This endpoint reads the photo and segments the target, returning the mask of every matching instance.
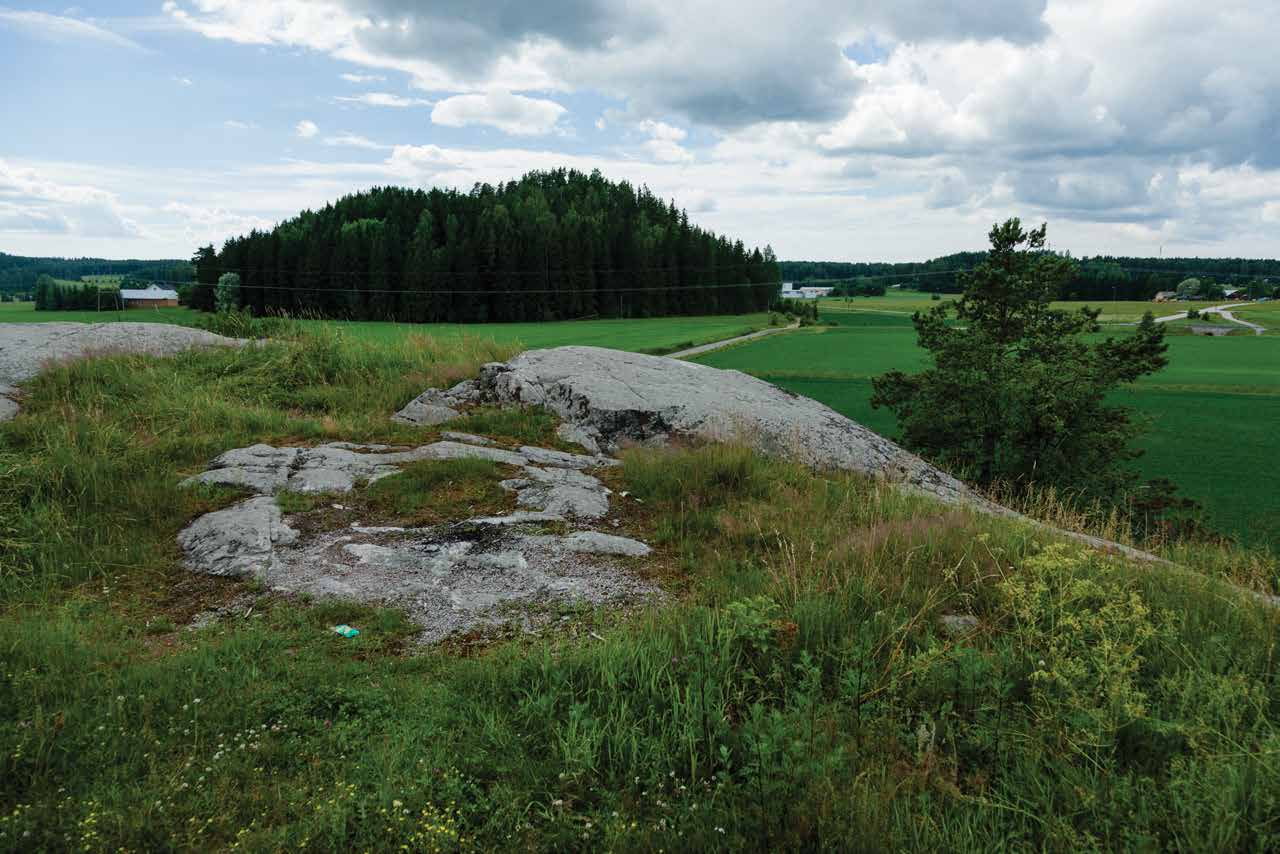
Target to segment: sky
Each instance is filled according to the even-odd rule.
[[[177,0],[0,6],[0,252],[120,258],[188,257],[197,249],[374,185],[468,188],[562,165],[642,184],[687,210],[696,223],[793,260],[919,260],[983,246],[989,225],[1010,216],[1048,224],[1052,247],[1083,255],[1280,257],[1280,18],[1273,0],[770,0]]]

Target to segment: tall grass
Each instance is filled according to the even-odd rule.
[[[218,451],[252,441],[419,440],[424,433],[388,423],[386,415],[429,384],[447,385],[502,354],[481,342],[455,351],[424,341],[402,350],[367,352],[351,342],[325,338],[162,360],[122,356],[56,369],[32,385],[23,417],[0,431],[0,499],[6,606],[0,614],[0,849],[496,850],[1266,850],[1273,847],[1280,810],[1276,613],[1206,574],[1132,565],[1053,541],[1042,529],[954,509],[851,474],[821,475],[731,446],[628,451],[617,479],[628,527],[658,547],[650,565],[671,591],[662,605],[632,614],[571,610],[556,631],[491,645],[412,649],[413,627],[396,611],[337,602],[303,603],[232,585],[254,601],[203,630],[178,629],[179,598],[204,595],[176,570],[172,535],[187,518],[230,494],[177,490],[176,481]],[[428,467],[385,480],[366,499],[400,516],[482,496],[492,466]],[[939,620],[946,614],[978,617],[972,632],[950,633]],[[328,631],[338,621],[361,626],[354,640]]]
[[[392,424],[387,417],[428,386],[446,386],[476,373],[480,364],[509,357],[514,349],[477,338],[444,344],[423,335],[380,346],[348,339],[334,330],[307,331],[295,341],[185,353],[165,360],[139,355],[119,355],[55,365],[27,386],[23,415],[0,431],[0,600],[21,596],[42,596],[54,589],[125,571],[160,571],[173,564],[173,535],[187,520],[225,498],[226,492],[179,489],[180,474],[194,471],[222,451],[256,442],[287,443],[347,440],[418,441],[422,431]]]

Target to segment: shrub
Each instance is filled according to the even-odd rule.
[[[219,277],[215,293],[215,306],[218,313],[224,313],[236,310],[240,307],[240,276],[235,273],[225,273]]]

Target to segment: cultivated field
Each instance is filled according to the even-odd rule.
[[[1156,376],[1145,378],[1118,398],[1151,418],[1151,432],[1140,444],[1147,454],[1137,463],[1145,477],[1167,477],[1204,505],[1213,524],[1247,542],[1280,547],[1280,470],[1275,425],[1280,424],[1280,340],[1251,334],[1221,338],[1181,335],[1168,336],[1170,365]],[[892,369],[914,371],[926,366],[925,354],[916,345],[908,313],[892,314],[850,310],[843,302],[824,301],[822,317],[839,325],[805,329],[707,354],[697,360],[713,366],[740,369],[822,402],[877,431],[893,437],[897,425],[889,411],[870,409],[871,378]],[[879,305],[929,305],[929,298],[906,294],[879,300]],[[1137,317],[1145,303],[1118,303],[1117,318]],[[1280,321],[1280,313],[1265,303],[1249,315],[1265,326],[1267,312]],[[877,300],[857,300],[857,306]]]
[[[890,290],[882,297],[827,298],[820,300],[820,309],[824,314],[865,313],[897,314],[908,317],[916,311],[925,310],[937,304],[927,293],[903,290]],[[1137,322],[1148,311],[1158,317],[1170,315],[1193,308],[1202,308],[1224,303],[1220,300],[1165,303],[1155,303],[1147,301],[1104,301],[1091,304],[1102,310],[1098,320],[1104,324]],[[1059,301],[1052,304],[1056,308],[1071,309],[1090,304],[1082,302]],[[942,294],[940,300],[956,299],[958,295]]]
[[[485,338],[504,344],[517,343],[525,348],[553,347],[571,344],[598,346],[637,352],[668,352],[733,337],[767,327],[770,319],[768,314],[759,314],[631,319],[607,319],[534,323],[446,324],[403,324],[368,321],[299,321],[304,328],[331,327],[356,340],[387,343],[401,342],[411,335],[427,335],[446,341],[469,337]],[[0,322],[160,322],[191,326],[197,325],[202,313],[186,308],[162,308],[133,310],[121,312],[65,311],[34,312],[33,303],[0,303]]]

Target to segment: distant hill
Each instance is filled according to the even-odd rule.
[[[192,293],[192,306],[211,309],[218,276],[229,271],[240,275],[242,304],[259,314],[278,310],[327,316],[426,322],[536,321],[590,317],[634,317],[752,312],[769,307],[780,280],[771,249],[755,249],[692,224],[686,213],[640,186],[564,169],[531,173],[499,185],[478,184],[469,192],[378,187],[340,199],[316,211],[305,211],[268,232],[257,231],[227,241],[219,252],[207,246],[197,254],[199,286]]]
[[[193,278],[194,269],[189,261],[178,259],[143,259],[115,260],[92,258],[47,258],[12,255],[0,252],[0,294],[34,294],[37,277],[43,274],[62,280],[77,281],[87,275],[129,276],[144,280],[159,280],[176,282],[189,281]]]
[[[1163,290],[1174,290],[1183,279],[1193,276],[1231,288],[1248,288],[1251,296],[1270,296],[1280,284],[1280,259],[1152,258],[1121,256],[1094,256],[1077,259],[1078,272],[1060,296],[1064,299],[1111,299],[1146,300]],[[973,268],[985,258],[985,252],[962,252],[923,262],[889,263],[871,262],[779,261],[783,281],[801,283],[822,281],[835,285],[867,278],[887,286],[898,284],[924,291],[954,293],[962,290],[956,274]]]

